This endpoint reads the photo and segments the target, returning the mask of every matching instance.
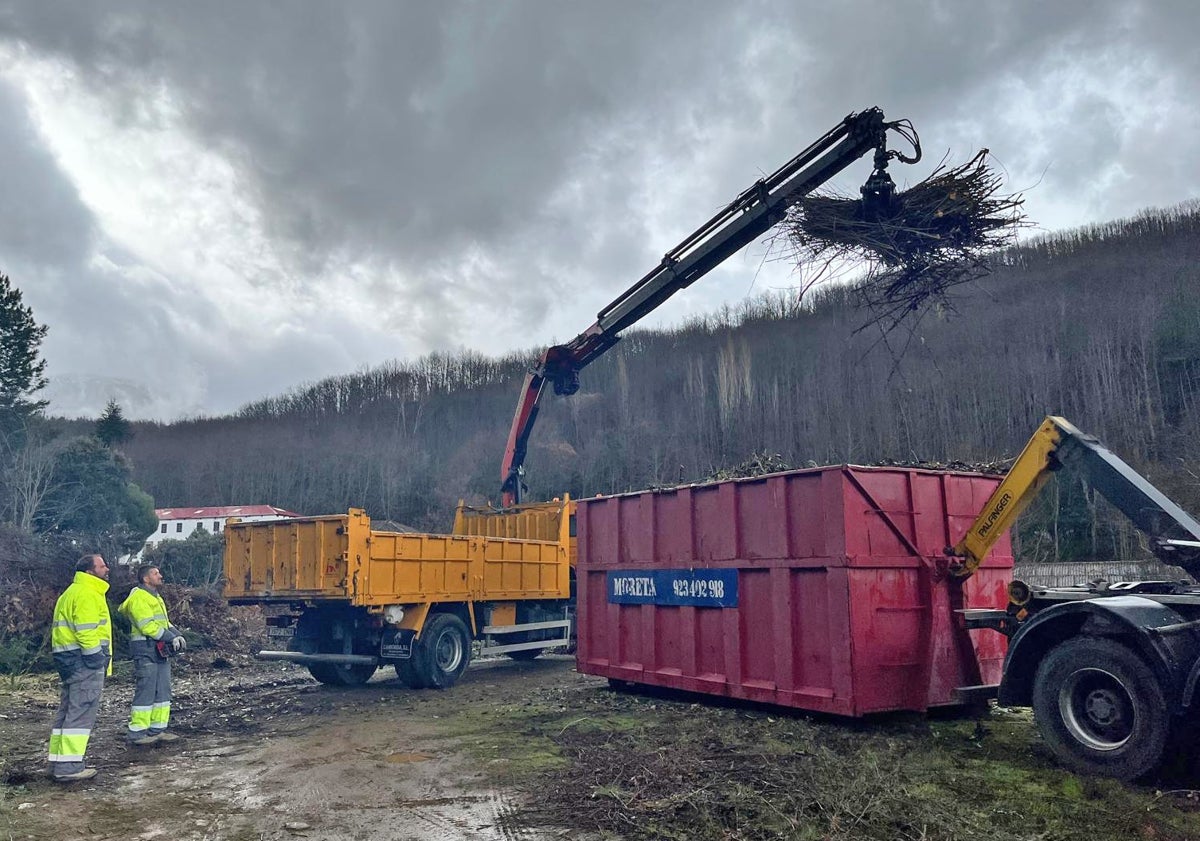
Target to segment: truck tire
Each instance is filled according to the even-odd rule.
[[[321,663],[322,664],[311,664],[307,667],[311,675],[322,684],[340,686],[359,686],[364,684],[372,677],[376,670],[377,666],[346,664],[348,665]]]
[[[1033,707],[1036,724],[1049,747],[1062,763],[1077,772],[1132,780],[1150,773],[1162,760],[1171,722],[1163,692],[1151,668],[1131,648],[1109,638],[1080,637],[1063,642],[1048,652],[1038,667],[1033,684]]]
[[[411,662],[415,677],[423,687],[445,689],[453,685],[465,670],[470,660],[471,650],[470,636],[465,624],[458,616],[448,613],[438,613],[429,618],[417,641]]]
[[[398,679],[403,686],[412,689],[428,688],[425,683],[414,652],[413,657],[396,661],[395,666]]]

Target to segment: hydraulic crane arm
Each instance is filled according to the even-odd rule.
[[[519,504],[523,490],[523,465],[544,388],[549,381],[558,395],[569,395],[578,391],[578,372],[618,342],[620,332],[653,311],[675,293],[691,285],[782,220],[789,208],[810,192],[827,182],[869,152],[874,152],[874,172],[861,190],[866,211],[889,204],[894,194],[894,185],[885,168],[891,158],[913,164],[922,156],[918,138],[907,121],[886,122],[881,109],[873,108],[851,115],[771,175],[757,181],[720,212],[667,253],[662,262],[598,313],[596,322],[566,344],[549,347],[525,378],[511,426],[501,469],[503,506]],[[913,156],[886,149],[887,130],[895,130],[913,145]]]
[[[1165,561],[1181,566],[1194,575],[1200,570],[1200,524],[1095,438],[1084,433],[1061,417],[1050,416],[1043,422],[1016,460],[1005,478],[993,493],[961,541],[947,552],[960,560],[951,568],[955,575],[965,578],[974,573],[994,544],[1035,497],[1054,471],[1064,466],[1074,466],[1082,470],[1092,488],[1101,494],[1130,519],[1138,529],[1150,537],[1155,553]]]

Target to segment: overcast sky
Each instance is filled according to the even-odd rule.
[[[588,2],[251,2],[76,2],[0,0],[0,264],[50,331],[43,348],[52,381],[52,412],[95,413],[113,395],[137,418],[219,413],[319,378],[437,351],[475,350],[491,356],[569,339],[591,324],[598,310],[658,262],[660,256],[761,175],[776,168],[851,112],[874,106],[917,125],[928,160],[893,173],[913,183],[948,153],[958,163],[987,146],[1044,231],[1115,218],[1200,196],[1200,6],[1193,1],[835,2]],[[761,244],[736,256],[645,322],[666,325],[793,281],[785,263],[767,261]],[[866,174],[856,170],[837,186],[853,190]]]

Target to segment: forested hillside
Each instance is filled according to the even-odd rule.
[[[1006,252],[995,274],[955,296],[954,309],[929,314],[910,331],[896,330],[883,341],[877,328],[857,331],[869,317],[854,308],[852,291],[830,288],[799,303],[785,294],[768,295],[672,331],[631,331],[615,349],[582,373],[582,390],[573,398],[546,397],[527,461],[532,498],[611,492],[692,481],[766,451],[795,466],[884,460],[991,461],[1015,455],[1046,413],[1063,415],[1105,442],[1191,511],[1200,511],[1200,202],[1044,238]],[[236,416],[163,425],[140,424],[127,449],[138,481],[160,506],[268,503],[315,515],[364,506],[371,515],[434,530],[447,529],[458,498],[498,499],[499,465],[523,370],[536,358],[530,353],[497,360],[474,355],[436,356],[335,378],[245,407]],[[1095,503],[1065,478],[1025,524],[1024,550],[1043,556],[1137,554],[1132,535],[1117,526],[1093,528],[1087,509]]]

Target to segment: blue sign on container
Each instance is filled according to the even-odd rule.
[[[721,607],[736,607],[738,603],[738,571],[734,569],[657,569],[659,570],[607,571],[608,602],[620,604],[649,604],[670,606]]]

